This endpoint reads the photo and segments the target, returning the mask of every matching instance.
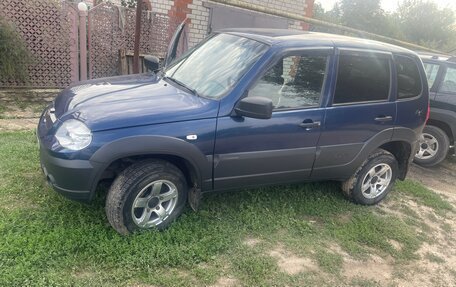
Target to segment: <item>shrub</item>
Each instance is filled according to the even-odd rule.
[[[27,71],[27,67],[31,60],[29,52],[24,42],[11,24],[4,19],[0,17],[0,79],[6,81],[16,80],[25,81],[28,75]]]

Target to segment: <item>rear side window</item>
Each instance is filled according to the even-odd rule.
[[[432,87],[434,83],[437,76],[438,71],[440,67],[441,66],[437,64],[425,63],[424,62],[424,66],[427,79],[429,87]]]
[[[389,60],[385,57],[368,57],[353,55],[339,55],[339,67],[338,71],[336,89],[333,102],[338,104],[387,100],[389,95],[390,83],[390,69]]]
[[[420,95],[422,90],[422,86],[421,79],[416,61],[410,58],[402,56],[395,56],[395,60],[397,73],[397,80],[398,98],[400,99],[414,97]]]
[[[456,93],[456,69],[454,68],[447,68],[444,79],[443,80],[439,91],[441,92],[452,93]]]

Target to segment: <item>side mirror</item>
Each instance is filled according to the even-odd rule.
[[[159,60],[156,56],[146,55],[148,56],[144,56],[144,64],[148,70],[154,71],[159,70],[160,66]]]
[[[245,97],[239,101],[236,105],[234,109],[236,116],[243,116],[252,118],[263,119],[267,119],[271,118],[272,114],[273,107],[272,100],[264,97]]]

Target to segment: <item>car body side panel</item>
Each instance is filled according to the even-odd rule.
[[[393,128],[387,128],[376,134],[363,143],[354,143],[342,145],[340,144],[334,145],[318,146],[316,165],[318,160],[319,165],[313,168],[311,180],[340,180],[342,181],[348,179],[364,161],[368,156],[380,146],[391,141],[391,138],[393,134]],[[335,160],[333,161],[329,160],[332,156]]]
[[[289,47],[278,45],[272,47],[256,65],[255,70],[250,71],[231,95],[221,100],[221,107],[217,127],[216,143],[214,153],[214,189],[220,190],[258,185],[305,181],[309,179],[314,162],[317,144],[322,127],[307,129],[299,126],[304,121],[320,122],[323,126],[325,109],[321,107],[283,110],[274,111],[271,119],[265,120],[232,116],[233,107],[257,81],[267,69],[273,66],[281,58],[290,55],[298,55],[315,54],[328,56],[328,71],[330,71],[334,60],[333,54],[334,50],[332,46]],[[322,100],[331,82],[331,72],[326,77],[322,93]]]
[[[218,119],[216,146],[214,152],[214,189],[225,189],[234,186],[248,186],[256,184],[275,183],[304,180],[308,179],[310,175],[315,156],[317,142],[320,135],[320,128],[311,129],[307,130],[299,126],[305,119],[322,122],[324,115],[324,108],[285,111],[281,112],[274,112],[272,118],[266,120],[236,117],[222,117]]]
[[[427,111],[429,104],[429,89],[426,75],[422,64],[420,58],[413,57],[417,64],[421,79],[422,86],[422,90],[421,94],[416,97],[409,98],[403,99],[397,99],[396,103],[397,107],[397,113],[396,126],[398,127],[395,131],[394,137],[396,137],[396,130],[402,129],[402,131],[404,126],[415,134],[415,138],[410,140],[411,142],[415,142],[421,134],[425,124]]]

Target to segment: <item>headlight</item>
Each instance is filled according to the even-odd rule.
[[[89,128],[85,124],[80,121],[73,119],[71,119],[64,122],[58,129],[55,136],[61,146],[68,149],[73,150],[79,150],[83,149],[88,146],[91,142],[92,138],[92,134]]]

